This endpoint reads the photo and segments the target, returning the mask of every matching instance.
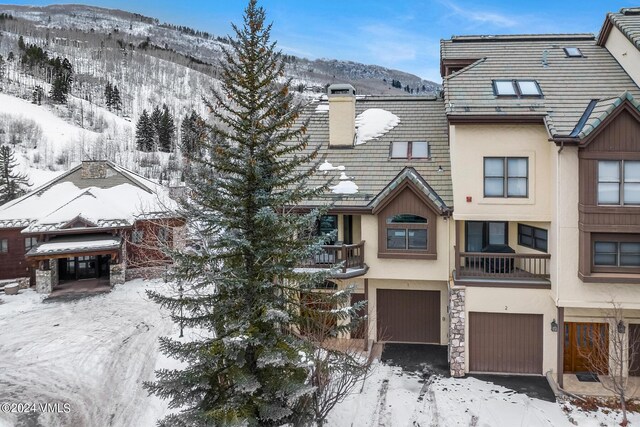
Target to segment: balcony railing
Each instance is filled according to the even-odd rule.
[[[456,261],[456,279],[463,279],[526,280],[535,280],[548,281],[550,277],[550,254],[528,254],[506,253],[462,252],[457,252]]]
[[[341,264],[340,272],[345,273],[350,269],[361,269],[365,268],[364,257],[364,247],[365,241],[356,244],[328,245],[322,245],[322,252],[316,254],[301,267],[310,268],[329,268],[337,264]]]

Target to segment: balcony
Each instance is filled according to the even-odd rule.
[[[336,267],[336,271],[332,273],[332,277],[337,278],[350,278],[363,275],[367,272],[368,268],[364,261],[364,253],[365,241],[355,244],[348,244],[326,245],[322,245],[322,252],[315,255],[300,267],[306,269],[327,269]]]
[[[464,285],[493,286],[508,285],[528,287],[550,288],[550,254],[543,253],[539,254],[494,252],[460,252],[456,249],[454,279],[457,284]]]

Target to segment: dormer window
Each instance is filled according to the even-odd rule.
[[[394,141],[391,145],[391,150],[390,157],[393,159],[426,159],[430,158],[429,145],[426,141]]]
[[[565,47],[564,50],[567,57],[583,57],[583,55],[580,49],[576,47]]]
[[[494,80],[493,83],[494,95],[501,97],[514,97],[518,98],[525,97],[541,97],[543,96],[538,82],[534,80]]]

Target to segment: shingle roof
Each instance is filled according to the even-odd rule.
[[[587,115],[584,124],[580,129],[576,136],[580,139],[583,139],[599,126],[609,115],[625,101],[629,101],[636,109],[640,111],[640,102],[637,101],[630,92],[626,91],[619,96],[595,101]]]
[[[343,171],[318,172],[310,181],[309,185],[318,186],[333,178],[336,184],[341,172],[345,173],[358,187],[358,193],[351,195],[340,195],[329,193],[317,199],[304,203],[308,206],[324,205],[331,203],[336,207],[351,207],[370,208],[374,199],[401,172],[407,167],[413,168],[447,206],[452,206],[452,192],[448,140],[448,128],[442,99],[422,97],[358,97],[356,101],[356,115],[373,108],[385,109],[400,118],[400,123],[382,136],[351,148],[329,148],[329,115],[326,100],[311,104],[306,108],[302,118],[310,118],[308,130],[310,148],[321,144],[319,157],[335,166],[345,166]],[[430,144],[431,159],[425,160],[390,159],[390,145],[392,141],[426,141]]]
[[[636,48],[640,49],[640,8],[636,7],[631,8],[623,8],[618,12],[607,14],[607,19],[619,29]],[[601,34],[599,38],[599,43],[604,44],[603,35],[605,39],[608,34]],[[606,29],[606,24],[602,27]]]
[[[458,72],[444,78],[444,87],[447,115],[482,115],[503,116],[516,114],[544,116],[549,132],[553,136],[567,136],[571,134],[591,101],[609,99],[629,90],[633,97],[640,99],[640,90],[609,52],[603,47],[597,45],[593,35],[583,34],[564,35],[476,36],[455,37],[441,42],[442,59],[476,59],[480,60]],[[498,97],[493,92],[492,80],[528,79],[537,81],[543,94],[543,98],[520,98]],[[578,47],[584,57],[566,57],[564,47]]]

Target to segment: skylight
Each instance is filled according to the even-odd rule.
[[[542,94],[538,85],[536,81],[530,80],[517,80],[516,83],[519,91],[522,96],[541,96]]]
[[[494,84],[496,95],[503,96],[513,96],[517,95],[512,81],[495,81]]]
[[[582,57],[583,55],[580,49],[576,47],[565,47],[564,50],[567,57]]]
[[[494,80],[493,83],[494,92],[496,96],[507,97],[542,97],[542,93],[539,84],[534,80]]]

